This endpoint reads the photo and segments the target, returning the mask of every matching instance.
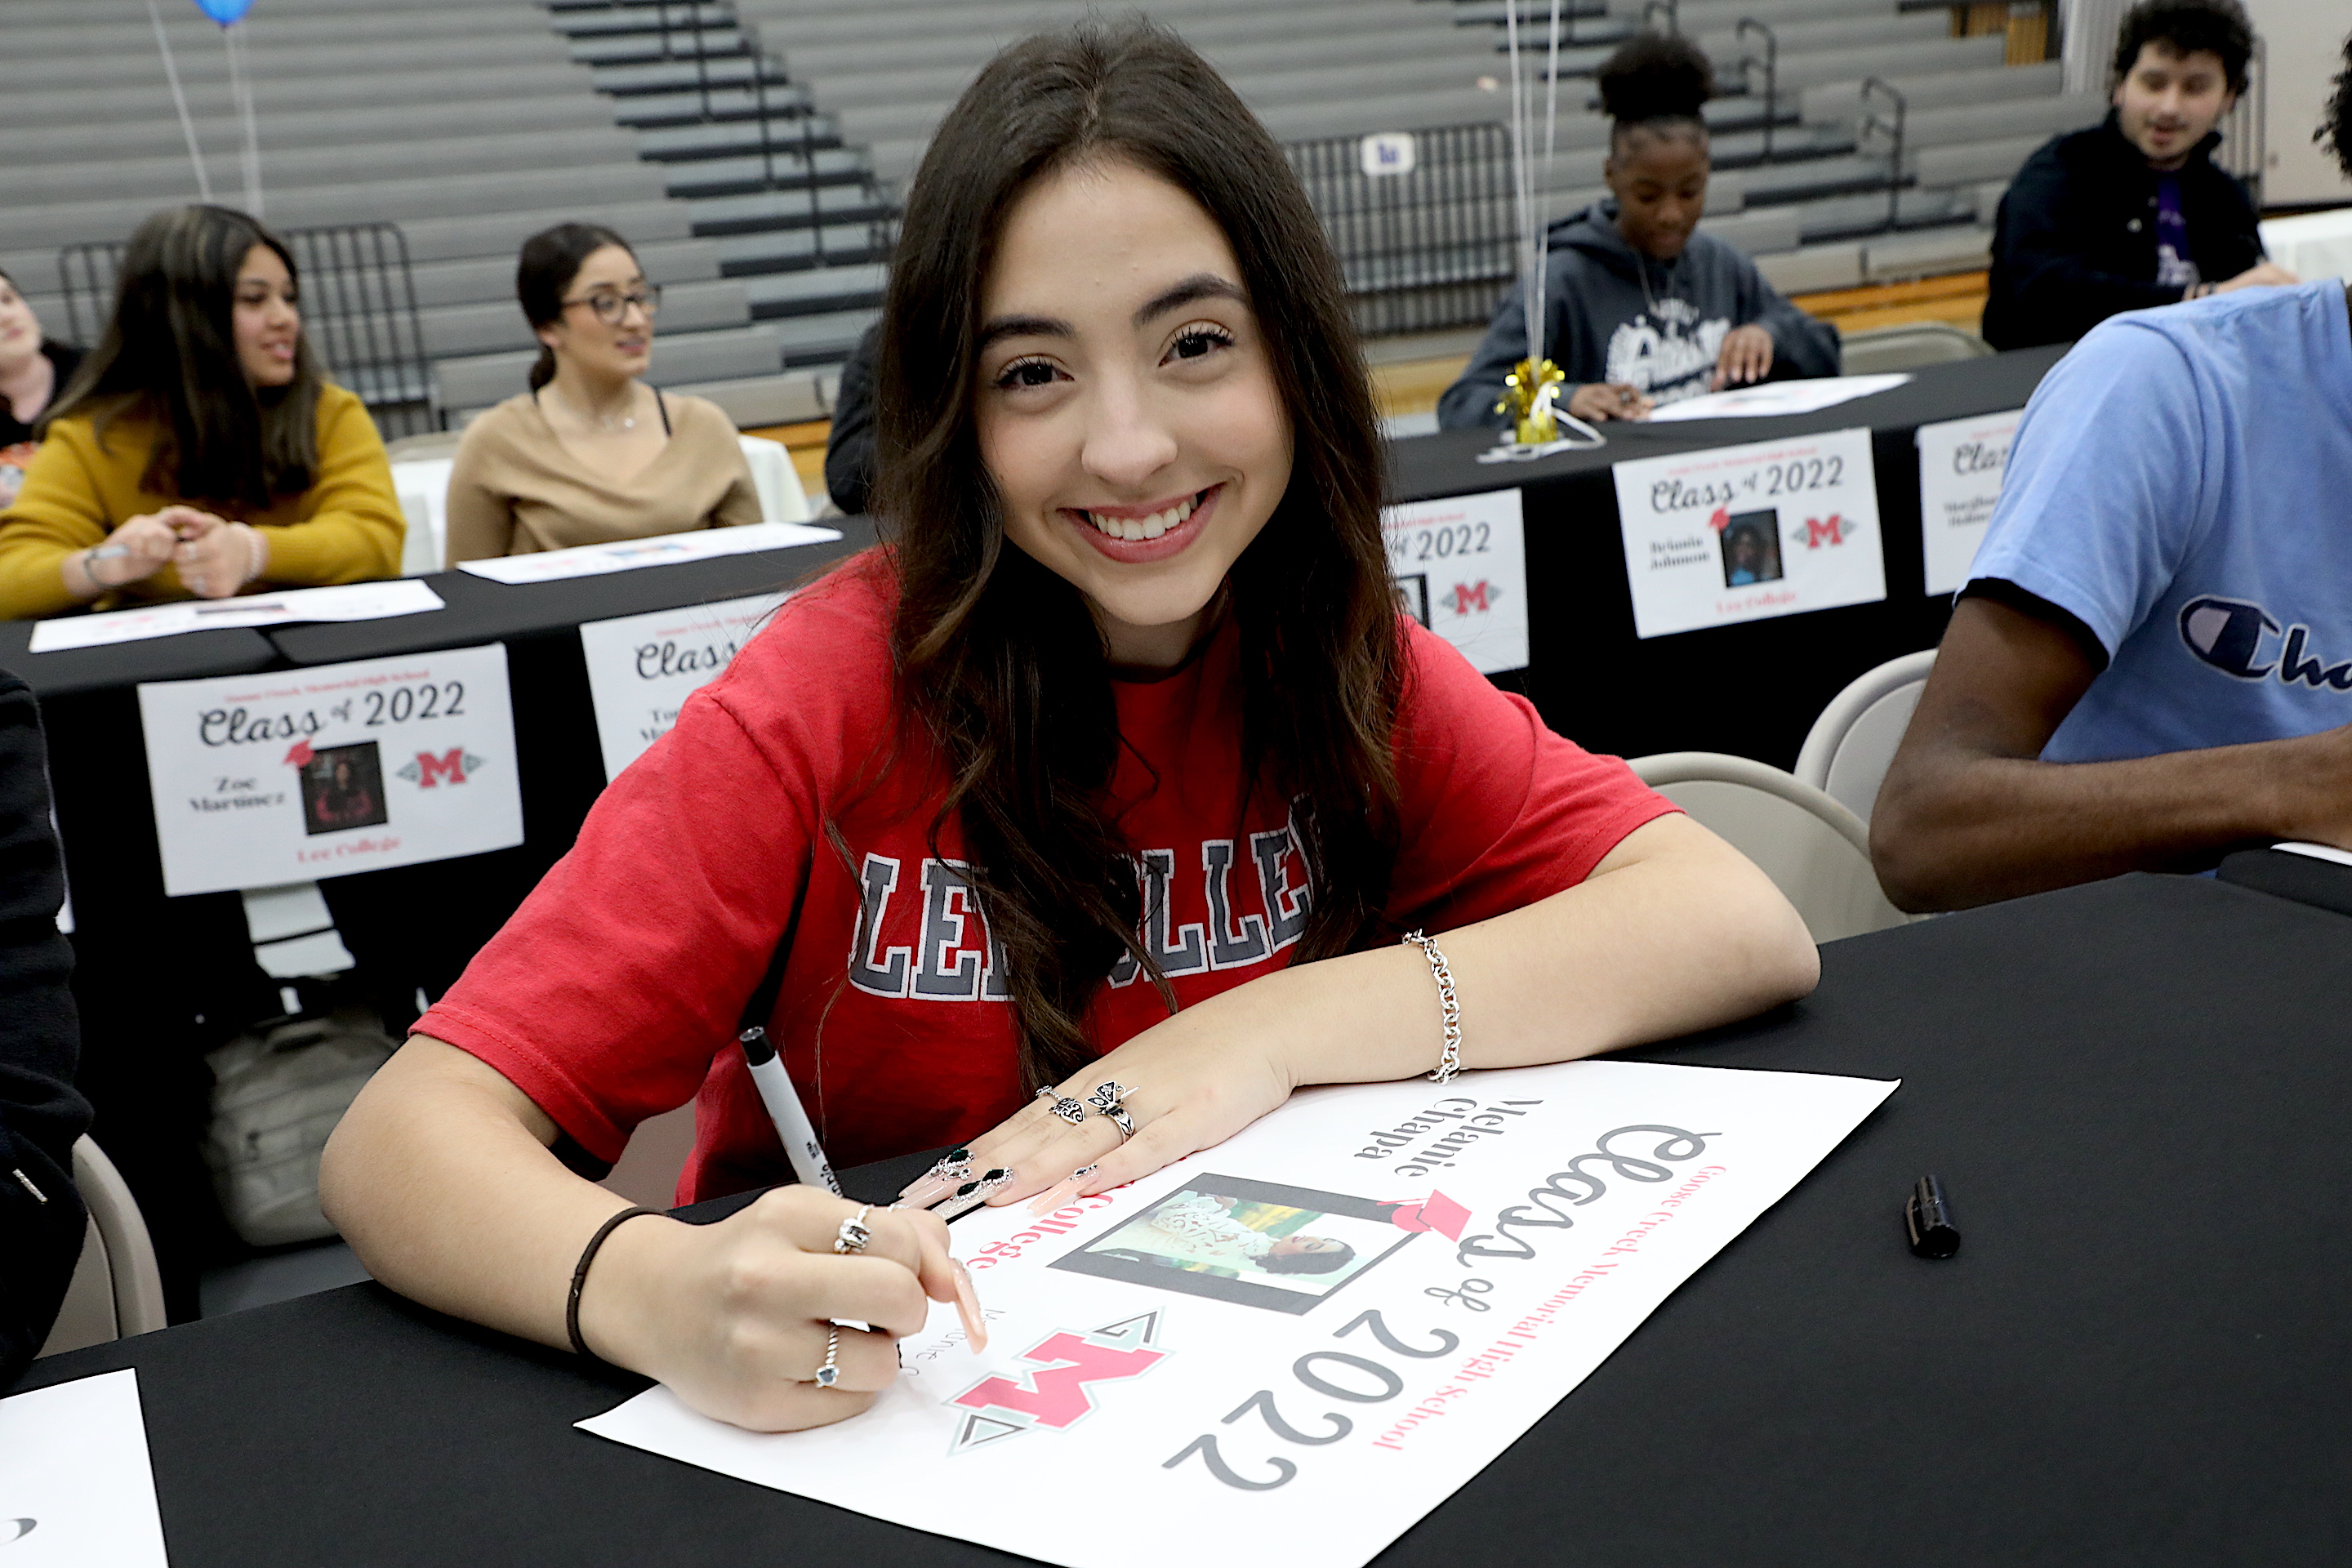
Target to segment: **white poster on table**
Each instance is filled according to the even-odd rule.
[[[1641,638],[1885,600],[1886,589],[1870,431],[1859,428],[1619,463],[1612,468],[1637,636]]]
[[[495,645],[251,675],[140,685],[138,691],[166,892],[173,896],[274,886],[486,852],[522,843],[523,830],[505,648]]]
[[[0,1563],[14,1568],[163,1568],[167,1563],[136,1372],[126,1368],[0,1399]]]
[[[758,1436],[694,1414],[660,1386],[580,1426],[589,1432],[694,1465],[914,1527],[1075,1568],[1196,1568],[1206,1553],[1224,1568],[1358,1568],[1468,1480],[1589,1375],[1685,1280],[1792,1188],[1896,1088],[1894,1083],[1803,1074],[1590,1060],[1421,1081],[1310,1089],[1234,1138],[1122,1189],[1034,1217],[1022,1206],[982,1211],[956,1224],[951,1239],[972,1272],[990,1341],[975,1356],[951,1308],[933,1307],[924,1331],[903,1341],[904,1372],[863,1415],[806,1433]]]
[[[1483,674],[1521,669],[1528,663],[1528,604],[1520,491],[1514,489],[1398,504],[1382,510],[1382,527],[1392,574],[1405,609],[1452,644]]]
[[[1926,593],[1932,596],[1954,594],[1966,584],[1973,558],[1984,537],[1999,500],[2009,451],[2023,411],[2020,409],[1919,426],[1916,433],[1920,466],[1920,491]]]
[[[583,624],[579,629],[608,783],[673,726],[686,697],[719,675],[787,595],[779,593]]]

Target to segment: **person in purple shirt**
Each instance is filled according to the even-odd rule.
[[[2003,350],[2075,341],[2111,315],[2252,286],[2293,284],[2296,278],[2265,260],[2254,209],[2242,184],[2211,162],[2221,123],[2246,86],[2253,36],[2238,0],[2142,0],[2124,17],[2114,62],[2113,111],[2099,126],[2053,138],[2021,165],[1999,207],[1982,332],[1989,343]]]

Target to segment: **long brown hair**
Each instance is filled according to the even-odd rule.
[[[317,468],[316,411],[323,378],[306,332],[298,335],[294,380],[285,386],[257,389],[245,378],[235,344],[233,316],[236,278],[243,259],[257,244],[275,251],[299,286],[299,268],[281,238],[247,214],[215,205],[190,205],[154,213],[131,234],[121,266],[113,310],[100,341],[44,419],[41,427],[77,415],[91,416],[101,438],[115,417],[138,407],[167,428],[152,450],[142,485],[151,492],[258,511],[311,487]]]
[[[1005,541],[998,493],[981,458],[972,410],[981,292],[1007,211],[1038,177],[1088,162],[1126,163],[1187,191],[1224,230],[1262,329],[1294,439],[1293,476],[1270,521],[1230,572],[1226,612],[1237,624],[1245,789],[1293,803],[1314,899],[1296,961],[1329,957],[1362,943],[1379,921],[1394,858],[1396,790],[1390,752],[1403,679],[1402,642],[1378,520],[1383,457],[1374,405],[1335,258],[1296,177],[1271,137],[1220,77],[1181,39],[1149,24],[1087,24],[1013,45],[992,59],[940,124],[914,182],[890,277],[876,374],[877,504],[902,586],[892,638],[906,704],[944,758],[950,786],[938,820],[961,819],[988,927],[1003,950],[1026,1078],[1034,1085],[1064,1079],[1094,1056],[1083,1016],[1121,952],[1134,956],[1173,1011],[1174,993],[1137,937],[1141,897],[1134,852],[1101,806],[1120,745],[1106,647],[1078,590]]]

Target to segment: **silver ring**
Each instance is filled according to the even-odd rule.
[[[1106,1080],[1087,1097],[1087,1104],[1094,1108],[1097,1113],[1113,1121],[1125,1137],[1131,1137],[1135,1131],[1134,1121],[1123,1107],[1123,1096],[1135,1091],[1133,1087],[1121,1085],[1115,1080]]]
[[[812,1381],[821,1387],[831,1388],[837,1384],[840,1373],[837,1362],[840,1336],[838,1325],[828,1325],[828,1330],[825,1356]]]
[[[871,1230],[863,1223],[873,1206],[868,1205],[861,1207],[855,1215],[846,1217],[841,1223],[832,1250],[837,1254],[863,1253],[871,1240]]]
[[[1051,1109],[1054,1115],[1075,1126],[1082,1124],[1087,1116],[1087,1107],[1079,1100],[1066,1097],[1061,1097],[1056,1099]]]

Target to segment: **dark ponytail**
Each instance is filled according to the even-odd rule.
[[[1716,92],[1710,58],[1695,44],[1679,35],[1643,32],[1627,40],[1595,73],[1603,110],[1612,121],[1612,143],[1629,131],[1642,129],[1660,133],[1706,133],[1701,108]]]
[[[534,329],[551,326],[562,319],[564,299],[586,258],[610,245],[634,252],[625,240],[613,230],[598,225],[565,223],[529,237],[521,247],[516,279],[517,295],[524,315]],[[557,367],[552,351],[543,343],[529,374],[529,385],[534,393],[552,380]]]

